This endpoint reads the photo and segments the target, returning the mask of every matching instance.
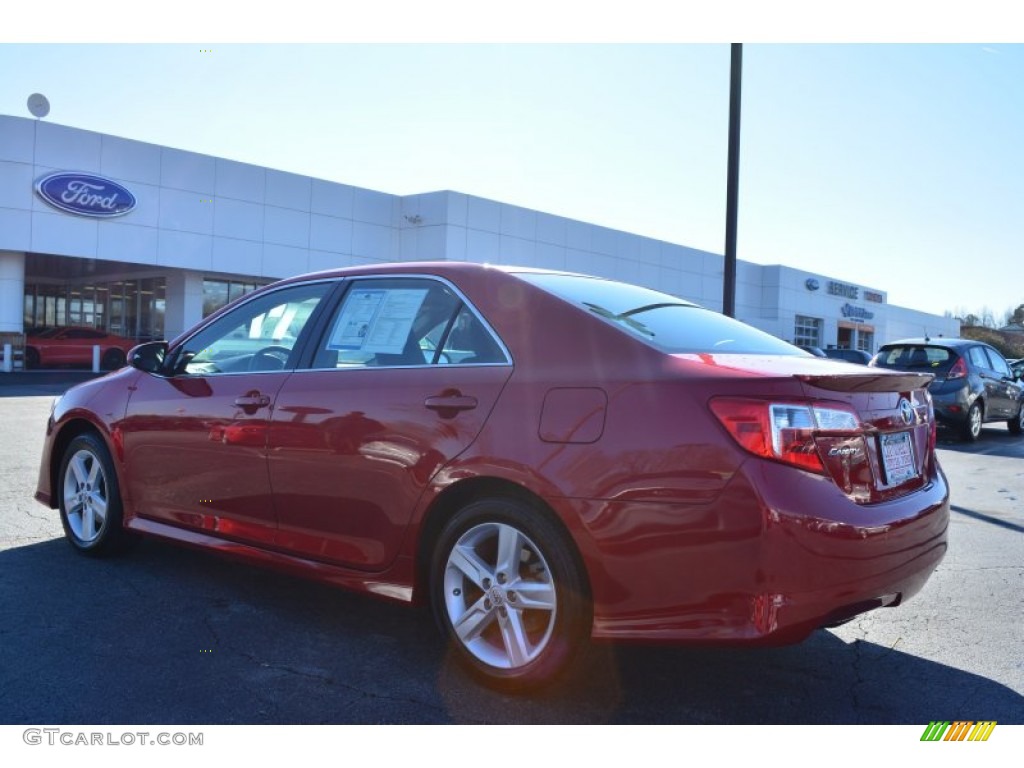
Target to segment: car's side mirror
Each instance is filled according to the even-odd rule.
[[[131,349],[128,356],[128,364],[132,367],[150,373],[161,373],[168,347],[167,341],[154,341],[139,345]]]

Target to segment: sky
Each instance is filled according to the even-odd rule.
[[[571,34],[551,43],[539,34],[475,42],[472,24],[456,35],[438,34],[437,28],[360,38],[355,32],[330,42],[277,42],[270,32],[242,45],[233,26],[198,28],[213,39],[192,41],[195,31],[170,42],[131,30],[97,35],[96,26],[30,45],[0,32],[0,113],[27,117],[26,98],[39,91],[51,101],[48,121],[402,195],[446,189],[506,202],[717,253],[724,253],[730,53],[727,33],[672,41],[655,30],[598,35],[601,44]],[[812,29],[781,43],[748,31],[743,49],[738,257],[759,264],[779,263],[886,291],[891,303],[940,314],[991,311],[996,320],[1024,301],[1024,144],[1024,44],[986,41],[976,32],[963,42],[815,42]]]

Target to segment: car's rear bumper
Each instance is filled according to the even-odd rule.
[[[948,427],[959,428],[966,424],[969,408],[972,401],[969,391],[966,387],[961,387],[952,391],[938,394],[932,393],[932,399],[935,416],[939,425]]]
[[[934,468],[925,487],[899,499],[874,505],[857,505],[846,498],[830,480],[769,461],[751,460],[713,505],[635,504],[589,501],[583,511],[586,529],[600,553],[600,572],[590,574],[595,599],[594,637],[624,640],[708,643],[781,644],[801,640],[816,628],[840,623],[873,608],[899,604],[919,591],[941,560],[947,548],[948,488],[942,472]]]

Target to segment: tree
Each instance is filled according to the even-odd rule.
[[[980,324],[984,327],[994,329],[996,326],[995,318],[992,310],[986,305],[981,308]]]

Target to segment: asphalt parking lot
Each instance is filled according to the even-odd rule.
[[[763,650],[593,646],[579,674],[529,698],[496,694],[469,680],[451,658],[427,614],[149,540],[119,559],[96,561],[79,556],[63,541],[58,515],[33,500],[44,428],[52,396],[67,387],[66,381],[26,375],[0,382],[0,617],[0,724],[407,723],[925,724],[938,718],[1024,724],[1024,439],[1011,437],[1004,427],[987,426],[979,443],[968,446],[943,438],[939,456],[953,488],[950,551],[922,593],[904,605],[868,614],[843,627],[819,631],[800,646]]]

